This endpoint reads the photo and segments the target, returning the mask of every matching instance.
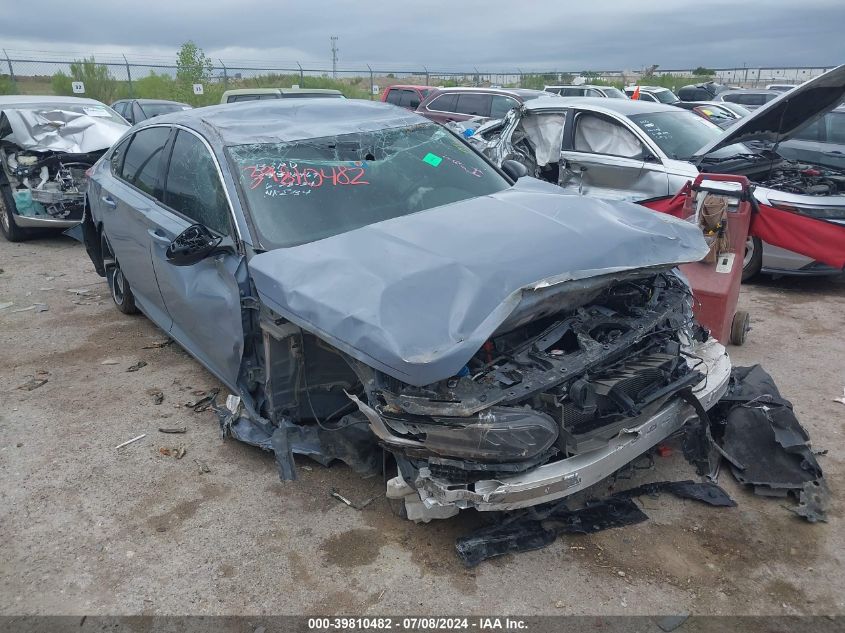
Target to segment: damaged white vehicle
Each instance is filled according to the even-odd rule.
[[[674,106],[636,100],[586,98],[532,101],[510,111],[503,120],[484,123],[468,141],[499,165],[513,159],[524,165],[530,175],[553,182],[574,193],[621,200],[640,201],[674,194],[701,172],[745,175],[755,184],[754,197],[762,204],[824,220],[845,223],[845,172],[817,162],[788,160],[777,153],[778,145],[837,106],[845,95],[845,66],[840,66],[773,100],[724,130],[691,112]],[[779,274],[831,274],[839,271],[794,252],[767,244],[750,237],[744,259],[744,280],[762,271]]]
[[[8,241],[23,240],[38,229],[67,229],[80,223],[83,214],[86,180],[85,173],[130,126],[117,113],[100,102],[88,98],[34,96],[0,96],[0,230]]]
[[[224,382],[233,393],[217,410],[224,434],[274,452],[281,478],[295,479],[294,452],[326,464],[339,459],[360,473],[387,470],[389,497],[403,500],[408,518],[425,521],[470,508],[497,510],[535,505],[570,495],[610,475],[713,406],[727,388],[731,365],[724,348],[693,321],[691,290],[674,270],[678,264],[699,260],[709,251],[697,226],[632,205],[568,195],[558,186],[530,178],[514,179],[518,165],[506,163],[501,171],[450,132],[416,114],[388,104],[334,99],[264,101],[168,114],[137,126],[92,169],[89,187],[90,212],[83,224],[86,246],[97,270],[108,279],[117,308],[126,313],[140,309]]]

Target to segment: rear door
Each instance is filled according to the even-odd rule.
[[[161,182],[165,151],[171,132],[170,126],[156,126],[142,129],[134,134],[124,152],[113,155],[111,176],[105,179],[97,197],[91,199],[91,204],[96,206],[103,225],[104,236],[133,292],[137,304],[148,317],[165,330],[169,329],[170,321],[154,275],[150,247],[150,231],[155,227],[153,218],[157,212],[157,199],[162,195]]]
[[[567,130],[561,155],[560,176],[560,186],[579,193],[624,200],[640,200],[669,194],[668,175],[664,167],[632,129],[611,117],[602,114],[577,110]]]
[[[166,258],[166,250],[171,241],[192,224],[200,223],[237,246],[237,241],[228,200],[218,165],[207,143],[195,133],[179,127],[165,169],[162,200],[152,217],[155,225],[151,234],[152,240],[153,267],[164,302],[172,319],[171,334],[177,340],[232,389],[236,387],[243,349],[243,331],[239,288],[236,279],[246,274],[243,258],[240,254],[225,253],[209,257],[191,266],[175,266]]]

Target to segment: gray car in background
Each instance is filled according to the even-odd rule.
[[[840,106],[797,132],[789,139],[777,144],[777,152],[781,155],[792,160],[803,161],[838,169],[845,170],[845,106]]]
[[[472,143],[497,163],[512,159],[523,163],[531,174],[555,183],[573,192],[607,198],[637,201],[674,194],[701,172],[744,174],[755,184],[754,196],[764,204],[828,220],[845,223],[845,172],[815,162],[789,161],[776,152],[775,141],[787,141],[804,126],[823,116],[840,102],[845,91],[845,66],[841,66],[788,92],[724,130],[692,112],[677,107],[634,100],[580,98],[530,102],[508,114],[500,124],[490,123],[470,138]],[[744,261],[744,279],[763,271],[779,274],[830,274],[838,271],[803,256],[750,238]]]
[[[569,196],[555,185],[530,178],[512,179],[525,171],[516,163],[504,163],[501,171],[446,128],[389,103],[337,99],[281,100],[212,107],[166,115],[136,126],[92,169],[83,233],[94,267],[107,278],[116,307],[125,314],[140,310],[226,384],[233,394],[217,407],[222,433],[274,452],[281,478],[295,478],[294,453],[305,454],[324,464],[340,459],[362,474],[388,470],[387,496],[402,501],[407,517],[422,521],[451,516],[463,508],[502,510],[531,506],[574,494],[618,470],[698,416],[689,395],[709,410],[727,389],[731,365],[723,347],[693,322],[691,291],[673,270],[680,263],[699,260],[708,250],[699,230],[689,223],[656,214],[637,205]]]
[[[191,105],[179,102],[155,99],[127,99],[116,101],[110,106],[130,123],[135,124],[153,117],[183,110],[192,109]]]

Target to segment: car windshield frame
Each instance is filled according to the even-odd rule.
[[[696,156],[698,151],[723,134],[724,130],[713,123],[689,110],[677,108],[677,111],[659,111],[628,115],[628,119],[653,143],[669,158],[675,160],[689,161]],[[756,153],[742,143],[735,143],[708,154],[714,158],[725,158],[736,155]],[[683,150],[680,150],[680,143],[672,145],[673,137],[681,129],[688,138],[683,140]],[[664,123],[673,122],[672,126],[658,127],[644,125],[644,121],[654,123],[656,118]],[[677,121],[682,121],[680,125],[673,125]],[[701,132],[698,136],[695,132]]]
[[[366,226],[439,207],[500,192],[512,186],[511,182],[495,165],[453,133],[432,121],[416,124],[292,141],[227,145],[224,149],[241,204],[262,250],[294,247],[352,231]],[[380,190],[369,189],[380,184]]]

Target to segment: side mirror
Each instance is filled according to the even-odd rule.
[[[501,166],[502,171],[512,179],[517,180],[522,177],[530,175],[527,167],[521,163],[512,159],[504,160]]]
[[[171,242],[166,251],[166,258],[171,264],[179,266],[189,266],[195,264],[204,259],[216,251],[224,238],[213,235],[203,224],[193,224],[180,234]]]

